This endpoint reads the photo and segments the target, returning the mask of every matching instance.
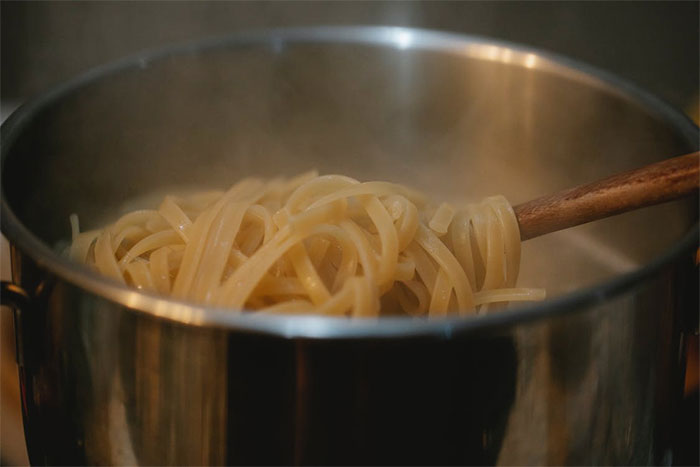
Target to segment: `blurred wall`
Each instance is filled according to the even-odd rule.
[[[378,24],[405,25],[483,35],[524,43],[571,56],[617,73],[658,94],[677,106],[687,108],[698,87],[699,51],[699,2],[640,2],[477,2],[326,1],[148,2],[16,2],[3,0],[0,4],[1,22],[1,68],[0,95],[4,101],[20,101],[86,69],[145,49],[199,38],[225,34],[242,29],[321,24]]]

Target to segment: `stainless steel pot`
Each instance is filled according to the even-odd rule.
[[[240,35],[146,54],[90,72],[20,108],[2,127],[2,231],[12,243],[13,284],[3,284],[3,301],[15,303],[24,416],[30,459],[35,464],[292,464],[488,464],[625,464],[669,462],[673,453],[669,435],[683,374],[682,340],[690,317],[697,312],[697,199],[673,203],[526,242],[520,283],[549,289],[549,301],[478,318],[345,320],[328,318],[268,316],[207,308],[130,290],[71,263],[55,251],[69,237],[68,214],[76,212],[87,229],[158,192],[205,185],[225,187],[242,176],[288,174],[315,167],[323,171],[408,183],[441,197],[462,198],[503,193],[514,203],[577,183],[698,148],[698,128],[660,101],[609,75],[568,60],[518,46],[477,38],[399,28],[356,27],[285,30]]]

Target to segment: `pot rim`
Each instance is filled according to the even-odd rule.
[[[497,313],[480,316],[457,316],[430,320],[408,317],[387,317],[354,319],[308,315],[272,315],[211,307],[140,291],[94,273],[53,251],[20,222],[6,201],[3,190],[0,212],[0,228],[9,241],[40,266],[75,286],[132,310],[187,325],[215,327],[294,338],[368,338],[408,336],[447,338],[454,334],[519,323],[572,312],[600,303],[621,294],[654,275],[659,270],[693,248],[697,242],[700,230],[697,223],[674,245],[645,265],[610,279],[543,302],[520,305]],[[57,101],[100,79],[122,72],[143,69],[153,62],[175,56],[207,52],[218,49],[254,45],[266,45],[276,50],[288,43],[351,43],[403,50],[432,50],[490,61],[499,61],[550,72],[617,94],[666,122],[697,149],[700,132],[689,118],[655,96],[612,74],[575,60],[531,47],[483,37],[403,27],[375,26],[323,26],[315,27],[272,29],[245,32],[147,51],[90,70],[40,95],[18,108],[1,126],[0,161],[2,168],[12,148],[12,143],[37,115]]]

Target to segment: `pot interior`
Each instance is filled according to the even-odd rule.
[[[536,54],[482,42],[458,39],[424,41],[425,35],[403,32],[409,40],[385,34],[376,41],[286,39],[279,35],[240,43],[233,41],[202,49],[190,49],[140,61],[65,92],[30,115],[18,135],[3,148],[2,195],[23,224],[45,243],[56,246],[70,237],[69,214],[78,213],[82,229],[94,228],[135,207],[157,202],[157,195],[203,187],[224,189],[243,177],[289,175],[316,168],[322,173],[342,173],[361,179],[390,180],[414,186],[440,199],[473,200],[501,192],[515,205],[541,195],[692,150],[692,143],[656,109],[634,100],[603,81]],[[604,280],[644,264],[679,240],[698,217],[694,199],[646,209],[525,242],[519,284],[545,288],[553,296]]]

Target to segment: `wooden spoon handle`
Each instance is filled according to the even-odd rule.
[[[621,213],[677,199],[697,192],[700,185],[700,151],[662,161],[637,169],[612,176],[605,179],[549,195],[517,205],[514,209],[520,228],[521,239],[526,240],[545,234],[575,226]]]

